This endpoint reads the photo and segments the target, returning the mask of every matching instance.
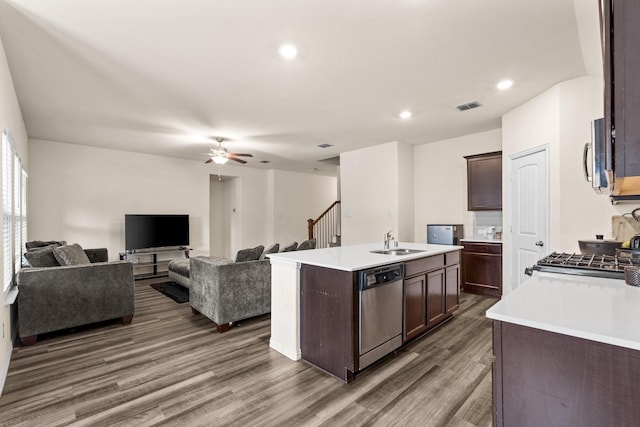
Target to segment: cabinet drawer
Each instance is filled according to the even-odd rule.
[[[443,254],[433,256],[406,262],[405,267],[405,277],[409,277],[413,275],[433,270],[444,267],[445,263],[445,258]]]
[[[458,264],[460,261],[460,251],[455,251],[453,252],[449,252],[444,254],[445,256],[445,262],[447,266],[453,265],[454,264]]]
[[[502,244],[498,243],[470,243],[464,242],[463,245],[464,249],[462,250],[465,252],[473,252],[495,254],[502,254]]]

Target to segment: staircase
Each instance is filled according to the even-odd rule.
[[[336,246],[340,246],[341,242],[340,235],[340,222],[341,218],[340,205],[340,200],[336,201],[330,206],[316,219],[308,219],[308,239],[316,238],[316,248],[323,248]]]

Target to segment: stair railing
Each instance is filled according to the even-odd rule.
[[[327,208],[316,220],[308,219],[308,238],[311,239],[316,238],[316,248],[325,248],[330,246],[340,245],[340,221],[341,217],[340,210],[340,201],[335,201],[332,205]]]

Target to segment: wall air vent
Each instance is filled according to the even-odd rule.
[[[470,102],[458,105],[455,107],[460,111],[464,111],[476,108],[482,106],[482,104],[478,101],[474,101]]]

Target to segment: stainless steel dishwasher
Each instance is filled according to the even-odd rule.
[[[362,369],[398,348],[402,345],[403,309],[403,288],[404,264],[393,264],[359,272],[359,369]]]

